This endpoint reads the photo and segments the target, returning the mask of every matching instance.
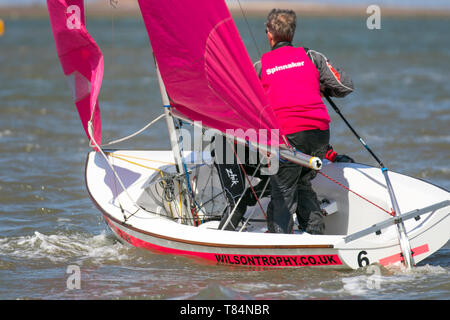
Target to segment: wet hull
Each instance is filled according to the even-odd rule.
[[[132,246],[162,253],[187,256],[215,264],[221,264],[262,267],[310,267],[355,269],[374,263],[385,265],[401,263],[402,259],[395,222],[390,223],[391,216],[382,210],[389,211],[388,197],[380,170],[357,164],[342,164],[326,163],[322,170],[327,176],[319,176],[314,181],[314,187],[319,197],[334,201],[337,206],[337,212],[325,217],[326,235],[310,235],[305,233],[283,234],[265,233],[264,222],[258,230],[238,232],[217,230],[215,222],[209,222],[197,227],[178,223],[160,215],[163,210],[156,201],[150,213],[133,206],[133,199],[142,198],[142,194],[159,168],[168,168],[172,160],[170,151],[131,151],[119,150],[112,153],[121,157],[110,158],[117,175],[123,180],[127,192],[121,190],[112,171],[100,154],[92,152],[88,155],[86,166],[86,185],[92,199],[102,213],[107,223],[118,238]],[[449,240],[450,220],[450,197],[447,191],[423,181],[392,172],[391,177],[403,214],[422,208],[432,208],[404,221],[411,246],[414,263],[418,263],[442,247]],[[380,225],[379,230],[366,230],[374,225]],[[131,216],[125,220],[124,213]],[[434,208],[435,203],[442,204]],[[332,181],[339,181],[341,186]]]

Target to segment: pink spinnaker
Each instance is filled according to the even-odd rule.
[[[174,113],[180,113],[195,121],[201,121],[205,125],[224,132],[228,129],[257,130],[264,129],[268,131],[280,128],[269,104],[245,47],[224,0],[138,0],[155,57],[171,103]],[[276,145],[280,143],[280,137],[269,134],[269,141],[254,141],[260,143]]]
[[[101,86],[104,68],[103,56],[99,48],[96,43],[86,30],[85,24],[83,0],[47,0],[48,10],[58,56],[70,88],[84,129],[90,141],[94,139],[97,144],[101,145],[101,123],[100,112],[98,102],[98,96]],[[92,138],[89,132],[88,124],[91,120],[93,127]]]

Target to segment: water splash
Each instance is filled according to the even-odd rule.
[[[427,297],[431,298],[438,293],[440,299],[443,298],[442,294],[449,296],[450,281],[448,276],[450,271],[442,266],[427,265],[415,267],[409,270],[400,264],[396,264],[385,267],[373,265],[358,271],[356,275],[342,278],[342,289],[339,293],[344,296],[347,294],[361,298],[377,299],[390,298],[394,296],[398,299],[413,299],[417,296],[422,298]],[[442,280],[447,279],[447,281]]]
[[[77,260],[82,263],[87,262],[95,264],[101,264],[111,262],[116,262],[130,258],[129,248],[104,233],[95,236],[78,233],[70,234],[60,234],[46,235],[39,232],[35,231],[33,235],[5,238],[0,239],[0,255],[15,260],[24,260],[30,263],[42,260],[49,260],[54,263],[66,263],[71,260]]]

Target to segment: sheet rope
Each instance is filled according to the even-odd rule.
[[[376,204],[370,200],[352,190],[341,183],[332,178],[324,173],[320,171],[317,172],[322,175],[324,177],[333,182],[339,186],[352,193],[359,197],[365,201],[371,204],[379,209],[392,216],[395,216],[395,212],[391,209],[391,211],[389,211]]]
[[[147,129],[152,125],[161,119],[166,115],[162,114],[156,118],[140,129],[134,133],[122,138],[111,141],[106,143],[99,146],[96,143],[95,146],[100,147],[104,147],[112,145],[129,140],[136,136],[140,134]],[[90,147],[94,147],[94,145],[92,143],[92,138],[91,136]]]

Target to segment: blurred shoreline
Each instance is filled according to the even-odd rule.
[[[269,11],[273,8],[289,8],[295,10],[299,16],[355,17],[368,16],[366,5],[351,6],[347,5],[341,5],[339,6],[314,3],[305,1],[299,2],[278,1],[250,2],[241,2],[241,6],[235,1],[227,3],[230,11],[233,16],[266,16]],[[114,0],[109,3],[103,0],[91,3],[90,1],[86,7],[86,13],[88,16],[107,17],[112,15],[122,17],[131,17],[140,16],[137,0]],[[404,6],[384,6],[380,5],[381,15],[389,17],[445,17],[450,18],[450,9],[406,7]],[[30,5],[0,6],[0,18],[9,19],[43,17],[48,15],[46,5]]]

